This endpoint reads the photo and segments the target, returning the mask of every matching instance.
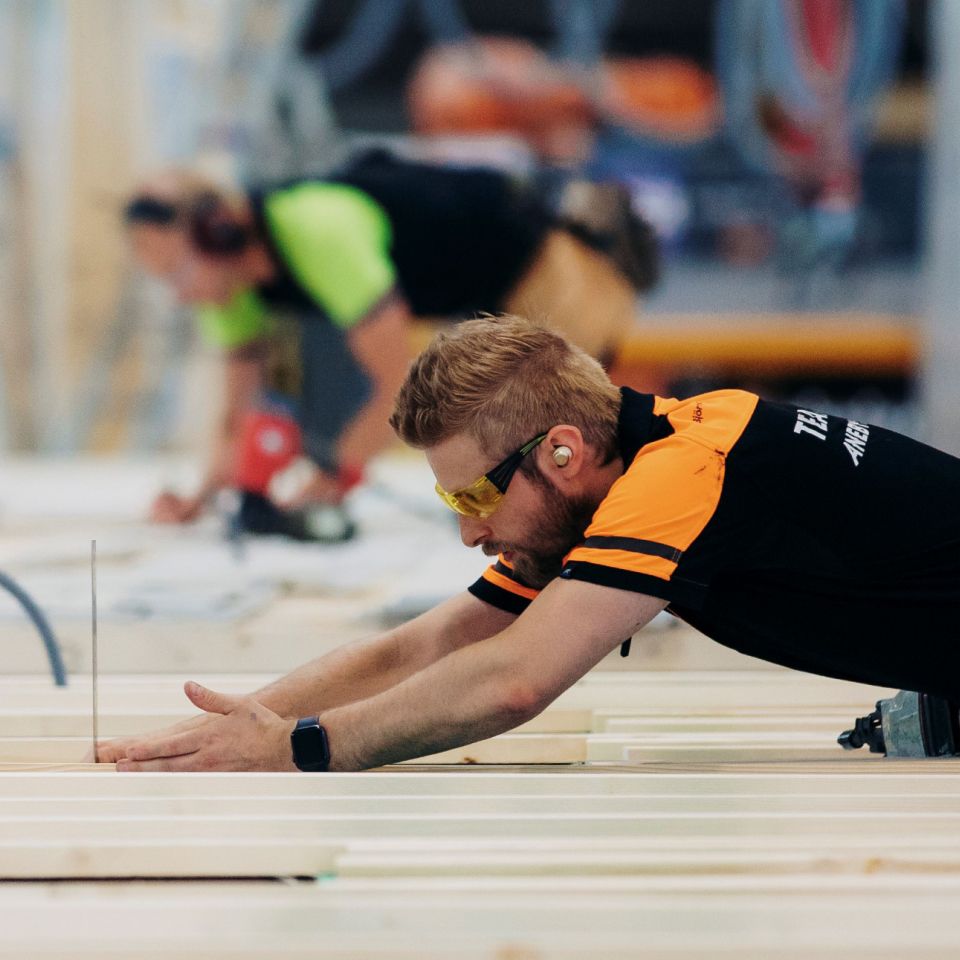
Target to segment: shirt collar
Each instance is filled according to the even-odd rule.
[[[621,387],[621,405],[618,423],[617,445],[625,466],[629,466],[642,446],[649,441],[654,419],[653,411],[654,399],[653,395],[639,393],[627,387]]]

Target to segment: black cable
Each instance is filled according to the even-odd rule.
[[[0,571],[0,584],[19,601],[40,634],[44,644],[56,686],[67,686],[67,676],[58,643],[44,614],[28,594],[9,576]]]

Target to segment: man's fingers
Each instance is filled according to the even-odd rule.
[[[123,759],[117,762],[116,767],[117,772],[187,772],[205,769],[202,765],[197,762],[197,753],[180,756],[168,757],[138,761]]]
[[[196,752],[199,748],[199,738],[196,733],[192,731],[174,736],[142,741],[130,744],[122,755],[127,759],[136,762],[164,758],[170,758],[188,755]]]
[[[141,736],[126,736],[98,742],[96,759],[100,762],[107,763],[114,763],[126,756],[127,751],[131,745],[144,742],[147,737],[168,739],[199,728],[216,718],[216,715],[206,714],[201,714],[186,719],[166,727]],[[95,762],[92,749],[87,751],[83,762]]]
[[[91,762],[114,763],[126,755],[126,751],[128,746],[132,741],[128,739],[117,739],[100,743],[98,741],[95,758],[92,748],[85,757],[85,762]]]
[[[231,712],[242,698],[221,693],[211,690],[194,681],[188,681],[184,686],[184,692],[194,705],[208,713],[213,713],[225,715]]]

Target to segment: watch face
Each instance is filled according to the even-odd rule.
[[[302,771],[325,772],[329,766],[329,749],[326,732],[316,716],[300,719],[291,735],[293,759],[296,766]]]

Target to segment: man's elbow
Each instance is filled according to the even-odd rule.
[[[545,709],[552,699],[535,685],[523,680],[513,679],[501,684],[497,692],[497,713],[508,722],[511,729],[532,719]]]

